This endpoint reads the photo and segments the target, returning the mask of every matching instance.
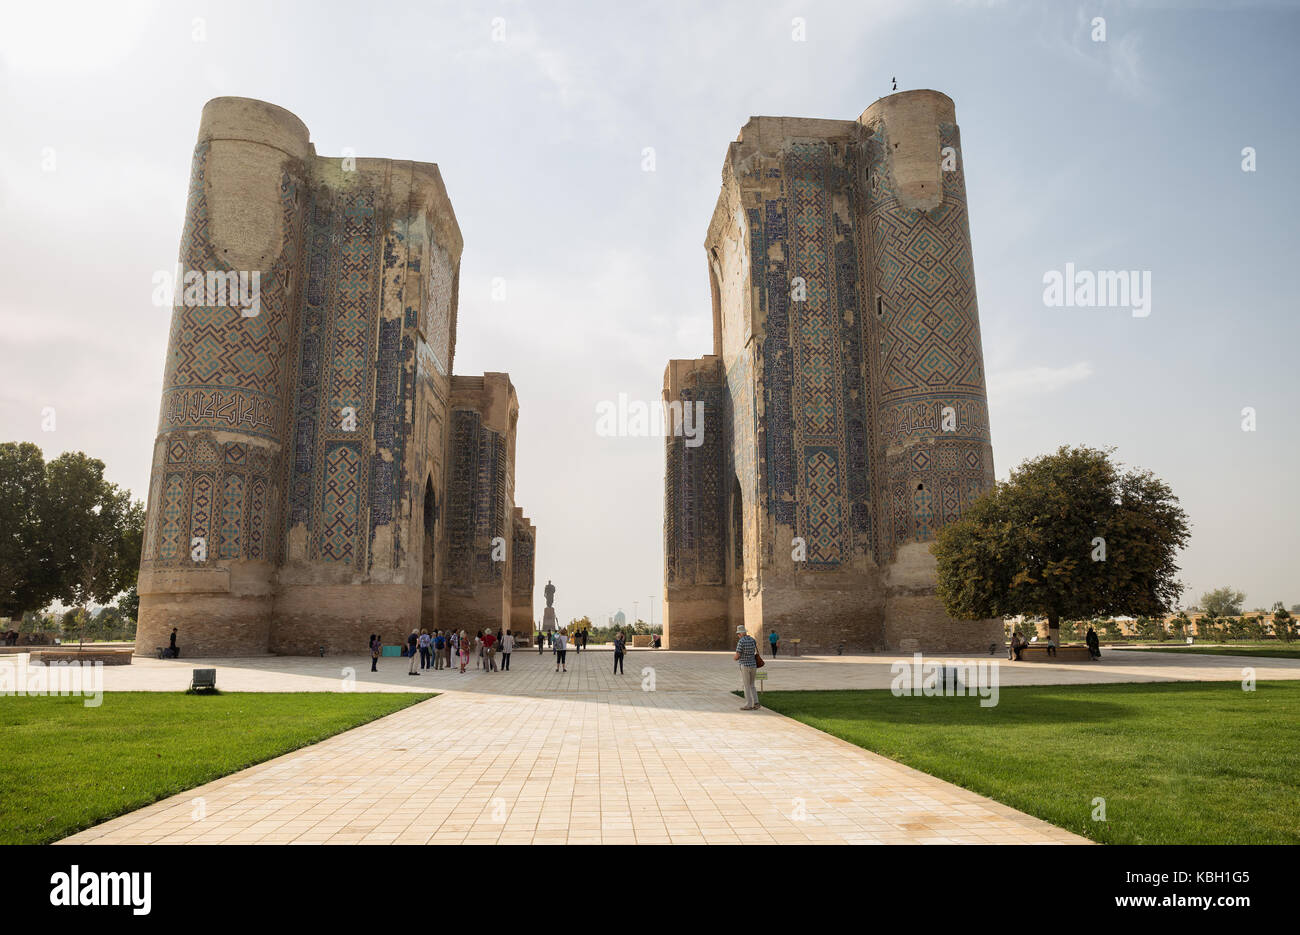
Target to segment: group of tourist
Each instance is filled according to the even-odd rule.
[[[406,640],[405,654],[411,660],[408,674],[418,676],[425,670],[439,670],[457,668],[462,675],[466,672],[472,658],[476,668],[491,672],[509,671],[511,655],[515,646],[515,638],[511,630],[492,632],[489,628],[471,635],[466,630],[411,630]],[[383,652],[383,642],[379,635],[371,634],[369,644],[372,661],[371,672],[377,672],[377,663]]]
[[[554,650],[555,641],[560,634],[565,635],[565,642],[572,645],[576,652],[580,652],[587,647],[588,639],[588,631],[584,629],[575,629],[571,635],[566,627],[556,631],[539,631],[536,635],[539,655],[545,647]]]

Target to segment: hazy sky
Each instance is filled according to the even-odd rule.
[[[1297,300],[1300,11],[1292,4],[799,2],[672,3],[4,3],[0,31],[0,440],[34,440],[49,457],[77,448],[105,460],[110,478],[145,498],[170,312],[151,305],[152,275],[175,264],[192,150],[203,102],[227,94],[279,103],[305,120],[319,153],[412,159],[439,164],[464,235],[456,372],[509,371],[520,399],[516,500],[538,526],[537,584],[554,578],[561,618],[625,611],[661,620],[663,442],[596,435],[596,405],[606,399],[657,400],[666,361],[711,352],[710,298],[702,243],[717,194],[725,149],[751,114],[852,119],[889,89],[936,88],[953,97],[961,126],[997,473],[1065,443],[1116,446],[1119,459],[1165,477],[1190,513],[1194,535],[1182,563],[1190,598],[1223,583],[1244,589],[1248,607],[1300,600],[1300,455]],[[1077,269],[1151,271],[1150,316],[1113,308],[1047,308],[1042,277],[1072,262]],[[56,431],[41,431],[42,409],[56,408]],[[506,301],[491,300],[493,278],[506,280]],[[1257,171],[1242,171],[1244,147],[1254,147]],[[1255,409],[1256,430],[1242,431],[1243,407]],[[1105,17],[1106,41],[1093,41],[1095,16]],[[654,147],[654,172],[643,171],[645,147]]]

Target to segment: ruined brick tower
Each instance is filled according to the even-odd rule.
[[[217,98],[204,107],[195,151],[154,454],[140,574],[137,652],[165,644],[174,625],[184,655],[362,652],[370,632],[397,643],[414,627],[520,628],[531,635],[533,528],[514,506],[515,429],[519,403],[507,373],[453,377],[461,233],[436,165],[401,161],[318,157],[301,120],[279,107],[249,99]]]
[[[872,649],[980,651],[1002,638],[1000,621],[952,621],[934,596],[935,560],[928,550],[936,532],[992,485],[994,476],[960,142],[953,103],[942,93],[920,89],[879,99],[855,121],[753,117],[727,152],[720,194],[705,242],[712,296],[714,347],[709,357],[669,361],[664,384],[664,403],[704,403],[702,444],[669,432],[666,443],[665,550],[665,636],[671,648],[731,648],[739,622],[760,640],[773,627],[787,640],[799,636],[805,649]]]

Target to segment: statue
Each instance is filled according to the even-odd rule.
[[[556,589],[549,579],[544,591],[546,601],[546,606],[544,613],[542,628],[545,631],[554,631],[559,629],[556,613],[553,607],[553,601]]]

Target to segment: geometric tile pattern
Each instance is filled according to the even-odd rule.
[[[780,195],[764,198],[762,207],[748,210],[752,273],[759,305],[766,311],[764,339],[760,346],[764,407],[758,450],[768,479],[765,505],[778,524],[792,527],[808,546],[804,569],[837,568],[857,550],[871,548],[872,524],[870,497],[868,410],[870,397],[863,374],[862,325],[858,312],[857,255],[853,218],[856,200],[852,152],[825,142],[792,142],[785,151],[782,167],[767,167],[768,178],[784,180]],[[733,384],[733,406],[741,391]]]
[[[262,445],[237,442],[219,442],[208,432],[181,432],[172,435],[165,440],[166,463],[156,467],[150,488],[161,491],[158,509],[149,509],[142,561],[155,566],[188,569],[210,565],[214,559],[268,559],[264,532],[269,506],[266,497],[269,479],[274,473],[274,456]],[[192,551],[192,538],[203,538],[207,559],[195,563]]]
[[[728,394],[719,372],[711,383],[705,374],[698,374],[696,385],[680,389],[678,397],[684,410],[695,411],[696,402],[703,404],[704,429],[695,439],[700,444],[688,445],[685,435],[676,434],[671,423],[666,438],[665,509],[665,547],[666,579],[670,588],[727,583],[728,519],[730,514],[726,507],[730,487],[730,474],[726,473],[728,444],[726,433],[709,429],[709,425],[725,425]]]
[[[295,263],[297,184],[286,175],[280,189],[280,207],[285,221],[282,249],[269,268],[260,271],[260,314],[244,317],[234,305],[208,306],[183,304],[184,283],[177,284],[165,370],[160,432],[196,429],[228,429],[277,440],[281,429],[280,402],[286,389],[291,321],[286,292]],[[195,148],[188,203],[179,261],[183,272],[232,272],[214,248],[209,237],[205,170],[210,147],[205,143]]]
[[[364,443],[374,437],[391,450],[402,399],[400,322],[384,322],[383,360],[376,360],[381,263],[385,260],[378,214],[379,195],[371,188],[361,187],[338,192],[328,189],[313,189],[306,211],[303,258],[300,273],[304,278],[299,311],[298,372],[293,407],[293,454],[288,473],[288,506],[284,520],[284,536],[294,527],[306,527],[309,558],[365,566],[371,537],[358,532],[375,524],[391,519],[397,495],[396,461],[361,457]],[[371,392],[378,378],[378,393]]]
[[[507,489],[508,451],[505,437],[484,425],[481,413],[467,409],[455,409],[451,415],[451,464],[445,499],[448,552],[447,582],[453,590],[470,593],[478,583],[498,583],[503,580],[505,562],[493,560],[493,538],[514,538],[513,522],[507,529],[507,519],[510,515],[510,501]]]
[[[533,594],[534,583],[535,539],[527,524],[517,522],[514,526],[511,552],[512,574],[511,589],[512,597],[530,602]]]
[[[321,500],[321,526],[318,545],[319,559],[348,564],[355,564],[358,548],[357,536],[361,486],[360,479],[362,460],[359,443],[338,443],[326,449]]]
[[[240,474],[226,474],[225,480],[221,518],[221,528],[218,554],[220,558],[232,559],[241,557],[243,517],[245,505],[245,477]]]
[[[908,209],[898,197],[886,127],[856,137],[792,138],[731,166],[740,204],[729,223],[715,233],[713,290],[720,308],[726,391],[727,444],[707,471],[716,453],[667,439],[665,523],[667,581],[676,586],[710,583],[713,556],[756,555],[758,574],[789,542],[760,543],[758,518],[803,539],[805,552],[797,572],[838,569],[864,555],[886,565],[904,542],[929,540],[993,483],[993,469],[963,170],[942,172],[943,199],[932,211]],[[741,275],[742,286],[722,280],[717,249],[738,234],[749,238],[748,251],[726,275]],[[766,515],[744,513],[710,482],[713,475],[736,482]],[[956,125],[939,126],[939,145],[961,151]],[[726,517],[732,532],[704,542],[715,517]]]
[[[955,171],[943,171],[943,203],[927,213],[904,208],[895,192],[889,166],[889,143],[881,129],[868,142],[867,226],[872,236],[874,291],[878,298],[879,348],[875,363],[880,400],[878,428],[881,447],[890,452],[884,467],[890,497],[889,552],[908,541],[929,541],[940,527],[959,517],[965,505],[993,484],[993,470],[964,181],[964,168],[959,157]],[[940,125],[940,143],[960,154],[960,139],[955,124]]]

